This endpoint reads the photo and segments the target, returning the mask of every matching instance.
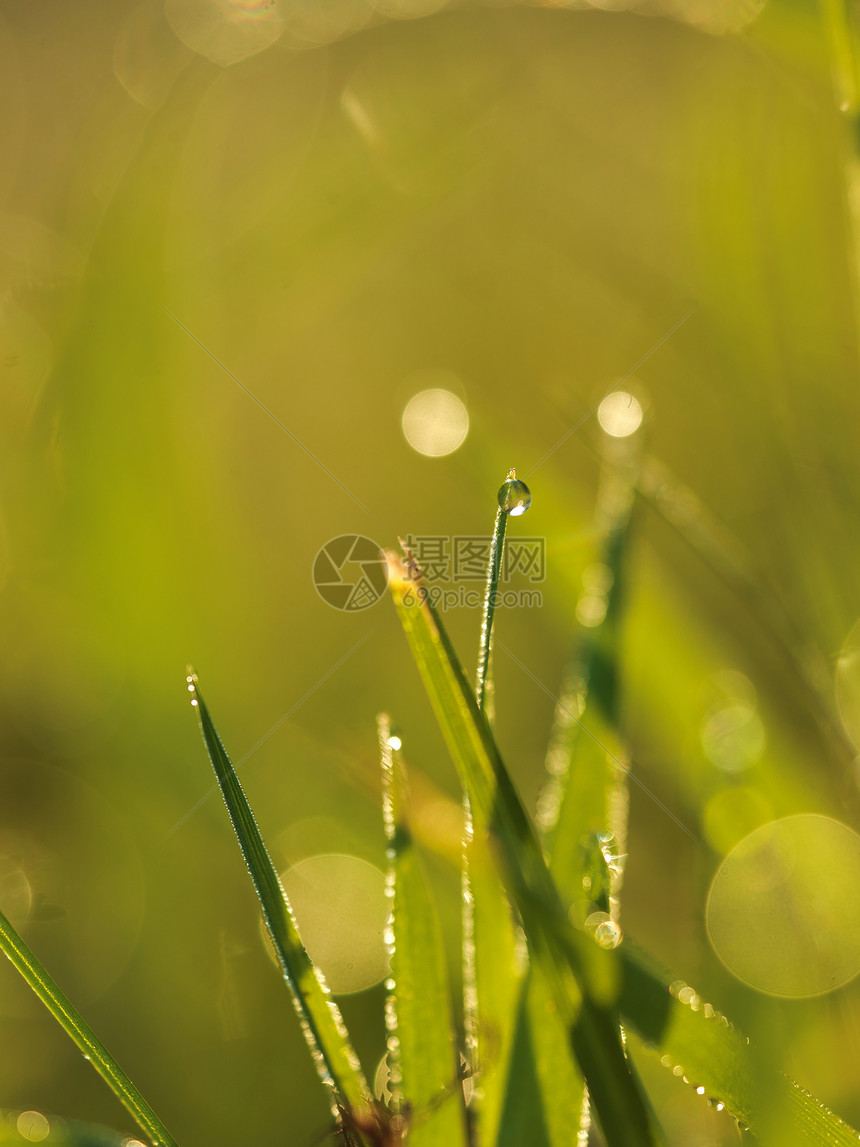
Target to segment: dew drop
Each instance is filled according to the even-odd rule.
[[[531,492],[524,482],[516,479],[515,470],[511,470],[507,479],[498,491],[498,502],[501,509],[510,516],[518,516],[523,514],[529,507],[531,503]]]

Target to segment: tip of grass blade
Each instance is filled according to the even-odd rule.
[[[282,973],[289,987],[313,1061],[321,1080],[329,1088],[332,1110],[335,1116],[344,1105],[357,1110],[369,1102],[371,1094],[338,1009],[331,997],[323,976],[303,946],[291,908],[235,769],[199,691],[196,675],[192,671],[187,674],[186,680],[198,716],[205,745],[269,932]]]

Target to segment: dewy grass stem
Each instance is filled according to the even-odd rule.
[[[5,916],[0,912],[0,948],[35,993],[120,1100],[154,1147],[177,1147],[174,1139],[142,1095],[30,949]]]
[[[506,530],[507,514],[501,507],[497,510],[489,558],[480,639],[475,691],[479,710],[485,712],[488,680],[492,643],[492,628]]]

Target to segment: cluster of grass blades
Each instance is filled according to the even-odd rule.
[[[625,560],[638,462],[633,450],[616,457],[606,473],[599,506],[605,576],[603,620],[586,631],[560,693],[547,758],[547,778],[535,823],[525,810],[500,754],[492,729],[493,616],[507,520],[528,508],[529,492],[512,472],[501,488],[490,557],[475,688],[470,685],[412,554],[388,554],[390,596],[461,781],[465,800],[464,893],[464,1032],[457,1034],[439,922],[409,818],[408,780],[403,740],[386,715],[378,717],[391,914],[386,936],[391,963],[386,1010],[390,1102],[374,1098],[324,978],[304,948],[284,891],[235,770],[192,673],[186,678],[207,750],[341,1141],[348,1147],[394,1147],[407,1139],[417,1147],[555,1147],[588,1141],[592,1123],[607,1147],[656,1147],[666,1141],[630,1058],[631,1045],[648,1050],[713,1106],[728,1111],[750,1143],[839,1147],[860,1143],[860,1135],[760,1056],[730,1021],[686,983],[663,973],[623,930],[617,918],[625,849],[628,765],[617,719],[617,630],[623,603]],[[174,1147],[174,1140],[155,1113],[6,919],[0,916],[0,947],[123,1103],[151,1147]],[[54,1124],[47,1143],[131,1146],[139,1141],[74,1124]],[[22,1140],[8,1119],[0,1122],[0,1143]],[[470,1074],[470,1103],[459,1082]],[[569,907],[586,901],[578,917]]]

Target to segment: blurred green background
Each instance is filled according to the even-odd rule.
[[[533,506],[511,531],[547,539],[542,605],[498,612],[498,635],[545,688],[502,654],[496,663],[499,742],[530,808],[536,803],[555,692],[577,634],[582,575],[597,558],[594,509],[605,445],[592,408],[656,346],[626,385],[645,406],[646,495],[637,506],[623,672],[626,729],[636,774],[622,912],[624,926],[846,1119],[860,1125],[859,982],[807,999],[774,997],[733,977],[710,946],[704,910],[723,855],[757,825],[803,811],[860,826],[854,740],[860,724],[850,632],[860,612],[857,321],[852,71],[835,3],[681,0],[632,11],[350,0],[212,5],[208,0],[0,4],[0,433],[0,902],[183,1144],[315,1143],[329,1119],[288,998],[260,940],[257,909],[183,689],[189,660],[236,761],[252,750],[240,773],[280,867],[326,852],[384,861],[374,715],[390,710],[420,781],[417,798],[456,970],[456,781],[389,603],[347,614],[322,602],[310,578],[315,554],[328,539],[357,532],[390,547],[399,535],[487,535],[500,482],[513,464],[532,486]],[[0,1107],[33,1108],[129,1128],[125,1112],[5,966],[0,969]],[[437,458],[413,450],[400,427],[406,402],[439,379],[465,403],[471,426],[460,449]],[[705,1147],[737,1141],[737,1129],[663,1069],[641,1064],[673,1143]],[[825,863],[828,902],[846,905],[841,960],[847,975],[860,969],[858,859]],[[381,986],[341,1001],[368,1071],[384,1052]],[[467,666],[475,664],[478,609],[445,615]],[[329,927],[349,940],[356,922],[338,908]]]

